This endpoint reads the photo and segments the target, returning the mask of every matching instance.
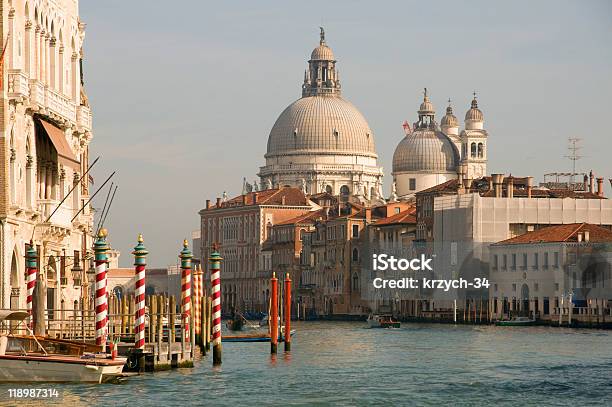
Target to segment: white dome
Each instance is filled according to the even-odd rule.
[[[311,54],[311,60],[324,60],[331,61],[335,60],[333,53],[331,48],[324,44],[322,44],[313,50]]]
[[[281,155],[343,154],[367,156],[376,158],[374,139],[371,129],[362,114],[349,102],[337,96],[312,96],[299,99],[291,104],[280,114],[269,135],[266,158]]]
[[[459,162],[459,153],[453,142],[444,134],[439,131],[431,129],[419,129],[405,136],[395,149],[392,166],[393,173],[408,172],[454,172]]]
[[[478,108],[478,106],[476,98],[474,98],[471,103],[471,107],[466,113],[465,117],[465,121],[470,121],[468,120],[481,122],[484,120],[482,111]]]

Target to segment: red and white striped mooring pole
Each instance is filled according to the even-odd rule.
[[[107,230],[103,228],[98,232],[98,238],[94,244],[95,262],[95,310],[96,332],[96,344],[102,347],[104,353],[106,349],[107,331],[107,320],[108,300],[106,292],[107,278],[106,279],[107,261],[107,253],[108,247],[106,242]]]
[[[143,243],[143,238],[141,233],[138,237],[138,243],[133,252],[132,253],[135,257],[135,275],[136,279],[135,286],[135,325],[134,329],[135,335],[135,348],[144,352],[145,344],[145,279],[146,257],[148,253]]]
[[[188,247],[188,241],[184,239],[183,249],[180,254],[181,262],[181,277],[182,275],[181,283],[182,305],[182,313],[184,332],[184,337],[186,342],[190,342],[190,332],[191,300],[191,264],[192,254]]]
[[[217,365],[221,364],[222,349],[221,342],[221,296],[220,273],[220,266],[221,260],[223,260],[218,251],[218,244],[213,244],[213,251],[209,258],[211,273],[211,284],[212,306],[212,333],[213,355],[213,365]]]
[[[29,327],[32,331],[34,329],[34,325],[32,312],[32,308],[33,294],[36,283],[37,275],[37,253],[35,249],[32,241],[30,241],[29,247],[26,254],[27,270],[27,301],[26,303],[27,311],[30,316],[28,324]]]

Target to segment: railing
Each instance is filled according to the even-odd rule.
[[[20,70],[8,70],[8,97],[10,98],[29,97],[30,93],[30,89],[28,83],[28,77]]]
[[[34,105],[38,105],[40,107],[46,107],[45,98],[45,89],[44,85],[40,82],[36,80],[30,80],[30,103]]]
[[[85,106],[78,106],[77,109],[77,125],[82,128],[86,130],[91,130],[92,126],[92,119],[91,112],[89,108]]]
[[[64,204],[54,213],[49,222],[52,225],[57,225],[62,227],[71,228],[71,220],[73,216],[73,209],[68,207]],[[46,220],[51,213],[53,213],[59,202],[55,200],[38,200],[39,208],[40,213],[41,211],[42,218]]]
[[[260,171],[262,174],[278,170],[339,170],[356,171],[360,170],[366,172],[376,173],[376,174],[380,173],[380,169],[377,167],[359,164],[285,164],[277,164],[261,167]]]
[[[72,122],[76,123],[77,116],[76,115],[76,107],[70,98],[67,97],[48,88],[46,88],[45,97],[46,95],[45,104],[50,111],[71,121]]]

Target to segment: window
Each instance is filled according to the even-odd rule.
[[[498,255],[496,255],[498,254],[494,255],[493,260],[493,270],[497,270],[498,268]]]
[[[504,254],[502,260],[503,258],[502,265],[502,269],[505,270],[507,269],[507,256],[508,255]]]
[[[409,181],[409,189],[412,191],[416,190],[416,179],[414,178],[410,178]]]
[[[347,185],[343,185],[340,189],[340,195],[347,196],[345,195],[349,195],[349,187]]]
[[[477,156],[477,147],[476,143],[471,143],[471,157],[474,158]]]
[[[395,207],[394,209],[394,213],[397,214],[399,214],[401,212],[401,208],[399,207]]]
[[[536,291],[536,293],[539,289],[539,285],[540,284],[536,283],[534,285],[534,291]]]
[[[516,253],[513,253],[512,256],[512,262],[511,266],[512,270],[516,270],[516,263],[517,259],[516,257]]]
[[[556,268],[554,269],[559,268],[559,252],[554,252],[554,260],[553,267]]]
[[[352,255],[352,261],[354,262],[358,262],[359,260],[359,252],[357,248],[353,248]]]
[[[496,284],[494,284],[494,291],[497,292],[498,290],[498,285]]]
[[[558,291],[559,291],[559,283],[555,283],[555,290]]]
[[[544,255],[543,267],[544,269],[548,269],[549,265],[549,253],[547,252],[545,252]]]
[[[359,236],[359,226],[357,225],[353,225],[352,228],[352,237],[354,238],[358,238]]]
[[[484,147],[483,143],[478,143],[478,158],[483,158],[484,156]]]
[[[523,260],[522,269],[525,270],[527,269],[528,265],[528,257],[527,253],[523,253]]]
[[[512,291],[515,292],[516,292],[516,284],[512,284]]]
[[[533,269],[537,270],[539,267],[539,253],[534,253],[534,258]]]

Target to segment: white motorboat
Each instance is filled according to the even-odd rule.
[[[371,328],[400,328],[400,322],[396,320],[390,315],[378,315],[370,314],[367,319],[368,327]]]
[[[36,336],[28,329],[30,335],[13,335],[11,331],[7,333],[0,333],[0,382],[42,382],[46,383],[59,382],[77,382],[100,383],[112,380],[122,376],[122,371],[127,358],[119,358],[111,359],[105,354],[96,353],[101,347],[73,341]],[[17,321],[21,322],[28,317],[28,313],[21,311],[0,311],[0,324],[4,321]]]

